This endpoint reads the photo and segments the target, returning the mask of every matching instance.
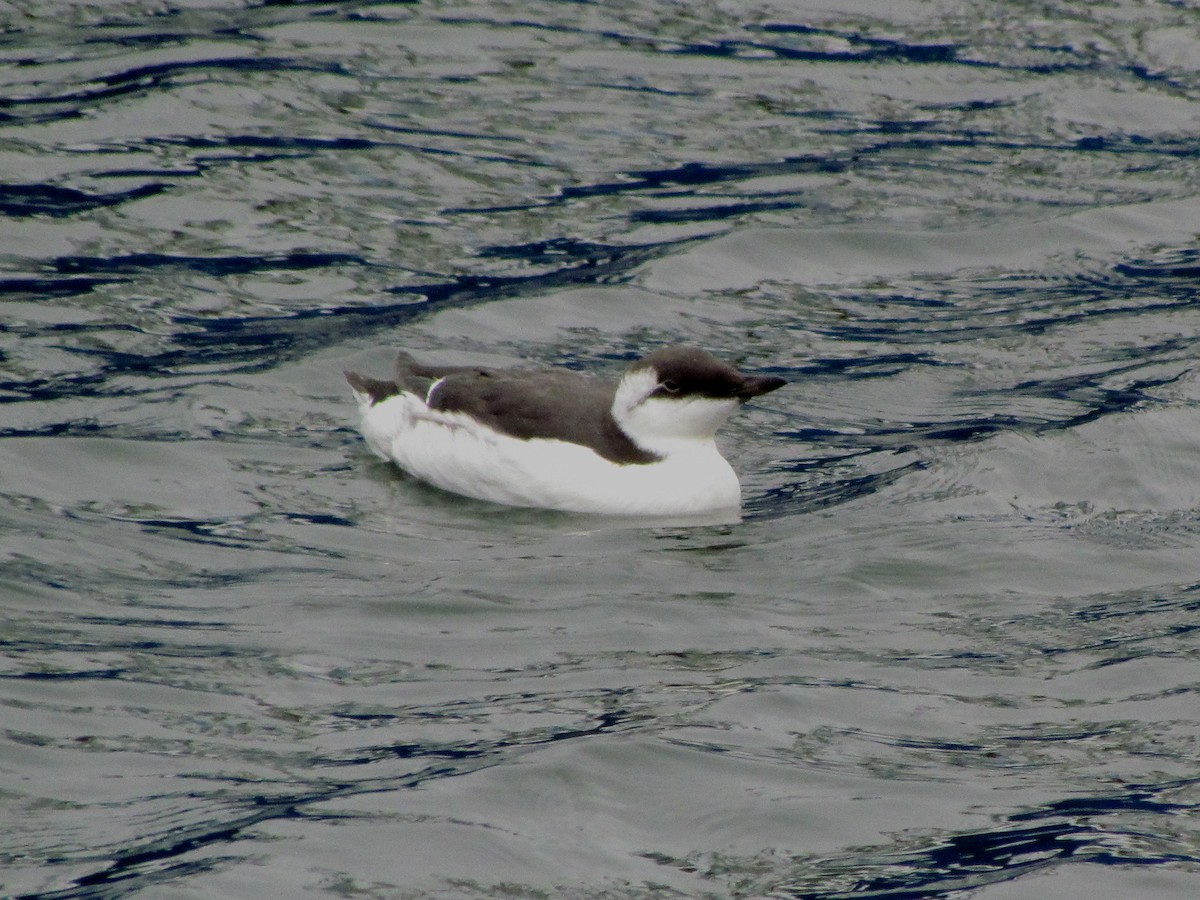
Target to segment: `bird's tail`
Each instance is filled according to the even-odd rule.
[[[344,371],[344,375],[360,405],[364,407],[371,406],[400,392],[395,382],[375,379],[350,371]]]

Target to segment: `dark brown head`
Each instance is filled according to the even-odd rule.
[[[650,447],[659,439],[687,438],[709,440],[722,423],[745,401],[782,387],[787,382],[779,377],[743,374],[706,351],[695,347],[673,346],[655,351],[629,367],[618,386],[612,413],[624,430],[639,444]]]
[[[743,374],[703,349],[689,346],[672,346],[655,351],[633,365],[630,369],[650,368],[657,374],[657,386],[653,396],[683,399],[698,397],[745,400],[762,395],[779,388],[787,383],[784,379],[773,376],[759,376]]]

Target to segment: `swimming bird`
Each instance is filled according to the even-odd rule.
[[[746,401],[784,386],[784,378],[744,374],[698,347],[674,346],[660,349],[631,364],[616,382],[563,370],[533,370],[424,365],[405,352],[398,353],[393,380],[379,380],[348,371],[344,373],[360,405],[362,435],[372,451],[417,478],[454,493],[507,505],[618,515],[682,516],[740,510],[740,486],[736,475],[717,447],[713,436],[722,423]]]

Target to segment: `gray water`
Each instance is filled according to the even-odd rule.
[[[38,3],[0,7],[0,891],[14,897],[966,898],[1191,898],[1200,893],[1200,452],[1200,10],[1193,2],[585,3]],[[698,527],[506,509],[450,496],[408,480],[364,451],[341,369],[384,373],[396,346],[435,360],[551,365],[610,372],[656,345],[693,341],[751,371],[784,375],[792,384],[742,411],[721,438],[744,483],[744,521]]]

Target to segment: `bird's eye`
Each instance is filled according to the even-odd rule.
[[[673,380],[667,379],[660,384],[662,388],[669,393],[678,393],[680,389],[679,384]]]

